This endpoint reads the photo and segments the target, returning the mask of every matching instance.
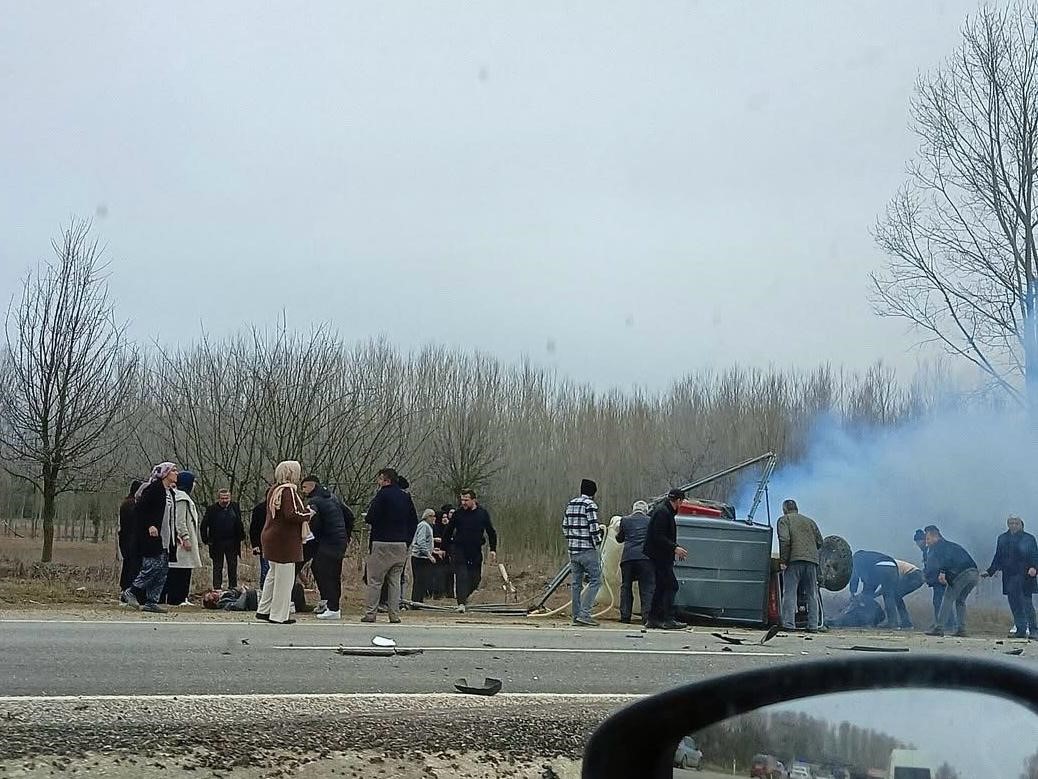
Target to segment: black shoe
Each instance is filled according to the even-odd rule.
[[[270,614],[262,614],[258,612],[255,615],[255,619],[259,621],[263,621],[267,622],[271,621],[269,615]]]
[[[671,631],[682,630],[685,626],[680,623],[671,620],[666,622],[650,622],[648,627],[654,629]]]
[[[168,612],[166,608],[158,604],[152,603],[147,603],[140,608],[141,612],[164,614]]]
[[[676,626],[674,629],[686,629],[690,626],[686,623],[676,620],[670,620],[669,624]]]
[[[266,621],[271,624],[282,625],[288,625],[295,624],[296,620],[292,618],[287,619],[284,621],[276,621],[269,618],[269,615]]]
[[[632,621],[630,617],[621,617],[619,621],[623,624],[631,624]]]
[[[140,609],[141,605],[136,595],[131,587],[124,591],[123,594],[124,602],[130,607],[136,609]]]
[[[934,628],[925,632],[925,635],[935,637],[944,637],[945,633],[943,629],[938,628]]]
[[[968,632],[964,629],[959,629],[954,633],[955,637],[963,638],[968,637]]]

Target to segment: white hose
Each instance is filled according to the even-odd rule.
[[[602,578],[602,582],[610,596],[610,601],[608,606],[602,610],[591,615],[596,618],[606,615],[614,608],[615,602],[615,594],[612,589],[607,578],[601,574]],[[561,613],[569,609],[571,610],[572,600],[548,612],[530,613],[526,616],[536,618],[548,618]],[[601,569],[601,561],[604,545],[599,549],[599,553],[600,571]],[[587,585],[583,585],[581,592],[582,597],[587,588]]]

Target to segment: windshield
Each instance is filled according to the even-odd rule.
[[[873,4],[677,2],[253,2],[4,3],[0,46],[0,775],[218,773],[228,779],[282,775],[575,777],[594,729],[620,708],[687,683],[745,671],[875,654],[912,661],[931,652],[1035,666],[1038,502],[1038,230],[1038,0],[883,0]],[[913,724],[863,703],[857,732],[888,739],[860,765],[835,747],[840,723],[826,717],[828,748],[757,734],[730,756],[702,737],[669,743],[659,764],[700,775],[836,778],[943,769],[965,777],[993,769],[962,754],[963,736],[928,770],[890,756],[950,730],[923,712]],[[1036,751],[991,708],[992,736],[1027,744],[997,771],[1018,779]]]

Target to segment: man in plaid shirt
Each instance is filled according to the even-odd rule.
[[[604,533],[598,521],[598,508],[593,499],[597,491],[597,484],[588,478],[581,481],[581,494],[568,503],[562,525],[570,556],[573,624],[588,627],[598,626],[598,622],[591,617],[591,610],[601,585],[601,566],[599,552]],[[581,593],[585,576],[589,581],[582,598]]]

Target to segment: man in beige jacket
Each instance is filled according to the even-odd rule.
[[[824,538],[814,520],[799,513],[797,503],[791,499],[783,502],[783,515],[778,522],[780,567],[783,572],[782,622],[785,629],[795,630],[795,617],[798,605],[798,592],[802,581],[808,592],[808,633],[819,632],[820,608],[818,591],[819,553]]]

